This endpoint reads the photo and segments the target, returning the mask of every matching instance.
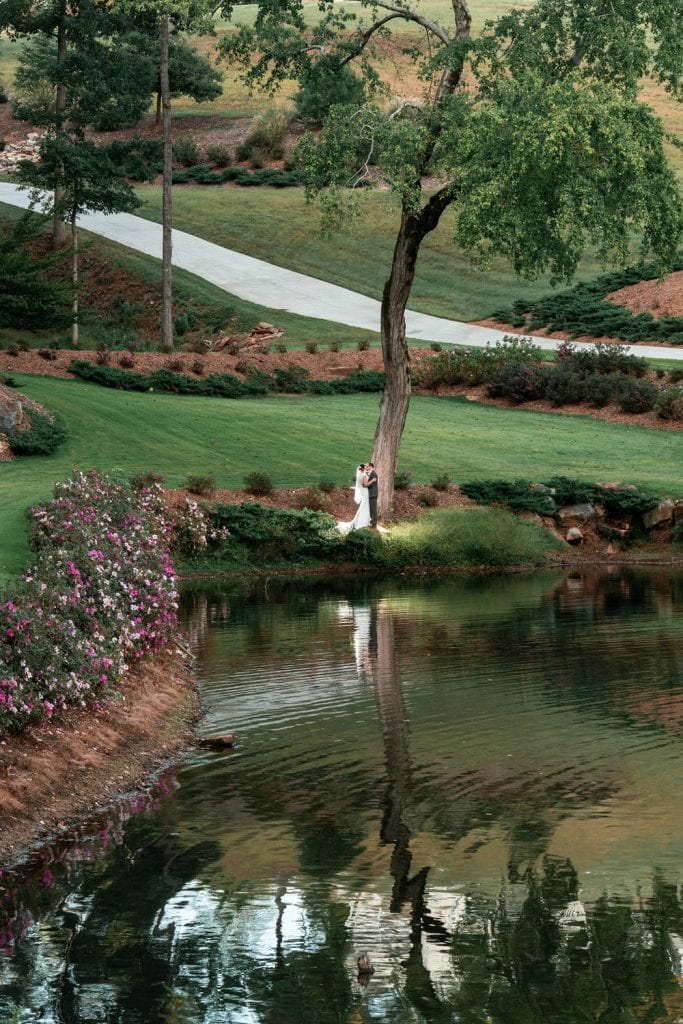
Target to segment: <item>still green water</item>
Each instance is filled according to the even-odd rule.
[[[232,1024],[361,1024],[365,1022],[683,1022],[683,820],[683,574],[619,570],[611,573],[541,574],[436,579],[196,585],[184,596],[185,627],[196,653],[207,714],[203,731],[236,730],[239,744],[231,753],[195,752],[145,794],[99,817],[0,878],[0,1021]],[[367,951],[376,970],[369,979],[357,979],[356,959]]]

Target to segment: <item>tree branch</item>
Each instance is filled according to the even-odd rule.
[[[386,0],[376,0],[377,6],[387,10],[393,12],[396,17],[416,23],[438,37],[445,45],[450,45],[452,39],[439,24],[428,19],[420,15],[411,9],[392,4]]]
[[[360,33],[354,44],[353,50],[339,62],[340,67],[346,65],[363,51],[371,38],[376,32],[389,22],[403,16],[393,13],[378,20],[368,27],[364,32]]]

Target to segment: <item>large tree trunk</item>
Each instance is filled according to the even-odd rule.
[[[405,312],[414,278],[417,258],[422,237],[418,219],[404,209],[394,251],[390,275],[384,287],[381,308],[381,339],[386,380],[374,442],[373,457],[379,480],[378,512],[380,516],[385,516],[391,507],[400,444],[409,405],[411,389],[410,376],[410,361],[406,338]]]
[[[77,348],[79,341],[79,275],[78,252],[78,233],[76,217],[73,213],[71,222],[72,244],[72,348]]]
[[[66,25],[66,0],[62,0],[59,9],[59,18],[57,26],[57,41],[58,83],[56,88],[55,111],[55,127],[57,134],[62,133],[67,94],[66,85],[63,79],[63,67],[67,58]],[[62,187],[56,187],[53,196],[53,220],[52,243],[53,248],[58,249],[66,243],[66,227],[61,214],[61,206],[63,201],[64,191]]]
[[[162,102],[163,126],[163,151],[162,244],[162,320],[161,341],[163,349],[169,351],[173,350],[172,263],[172,138],[171,103],[169,79],[169,14],[163,11],[160,22],[160,86]]]

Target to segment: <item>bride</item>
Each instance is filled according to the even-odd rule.
[[[340,522],[335,525],[338,531],[345,535],[355,530],[369,527],[371,522],[368,488],[367,487],[367,478],[365,472],[365,464],[360,464],[357,469],[354,493],[354,500],[359,507],[353,520],[349,522]]]

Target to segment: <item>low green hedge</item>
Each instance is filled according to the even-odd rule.
[[[347,377],[326,381],[310,379],[306,370],[292,366],[285,370],[276,370],[273,376],[254,368],[243,380],[231,374],[210,374],[205,377],[197,378],[163,369],[147,374],[92,363],[86,360],[73,360],[69,370],[80,379],[114,389],[144,392],[149,391],[161,391],[179,394],[234,398],[261,396],[271,393],[307,393],[321,395],[365,393],[383,391],[385,379],[384,373],[374,371],[359,371]]]
[[[665,316],[657,319],[649,313],[634,314],[626,308],[604,300],[606,296],[624,287],[658,278],[658,268],[653,264],[642,264],[602,275],[591,282],[579,284],[568,290],[541,298],[531,303],[526,299],[517,300],[511,307],[495,311],[492,315],[498,321],[531,331],[543,329],[567,332],[573,337],[612,337],[628,342],[660,341],[670,344],[683,344],[683,317]],[[672,269],[683,270],[683,255]]]
[[[249,172],[246,168],[232,166],[219,169],[210,164],[198,164],[186,169],[173,171],[173,184],[197,183],[207,185],[218,185],[231,182],[244,187],[265,186],[277,188],[294,187],[302,184],[302,177],[299,171],[284,171],[274,168],[266,168]]]
[[[67,438],[67,430],[57,415],[51,414],[51,418],[35,412],[30,412],[31,425],[29,429],[8,434],[8,441],[10,448],[15,455],[29,456],[34,455],[50,455],[61,446]]]
[[[460,485],[461,492],[480,505],[501,505],[516,511],[529,511],[544,515],[551,515],[559,507],[581,503],[601,503],[608,516],[617,517],[639,515],[655,507],[660,501],[659,497],[637,489],[620,489],[604,488],[597,484],[573,479],[562,476],[557,476],[536,483],[526,479],[518,479],[513,481],[493,479],[468,481]]]

